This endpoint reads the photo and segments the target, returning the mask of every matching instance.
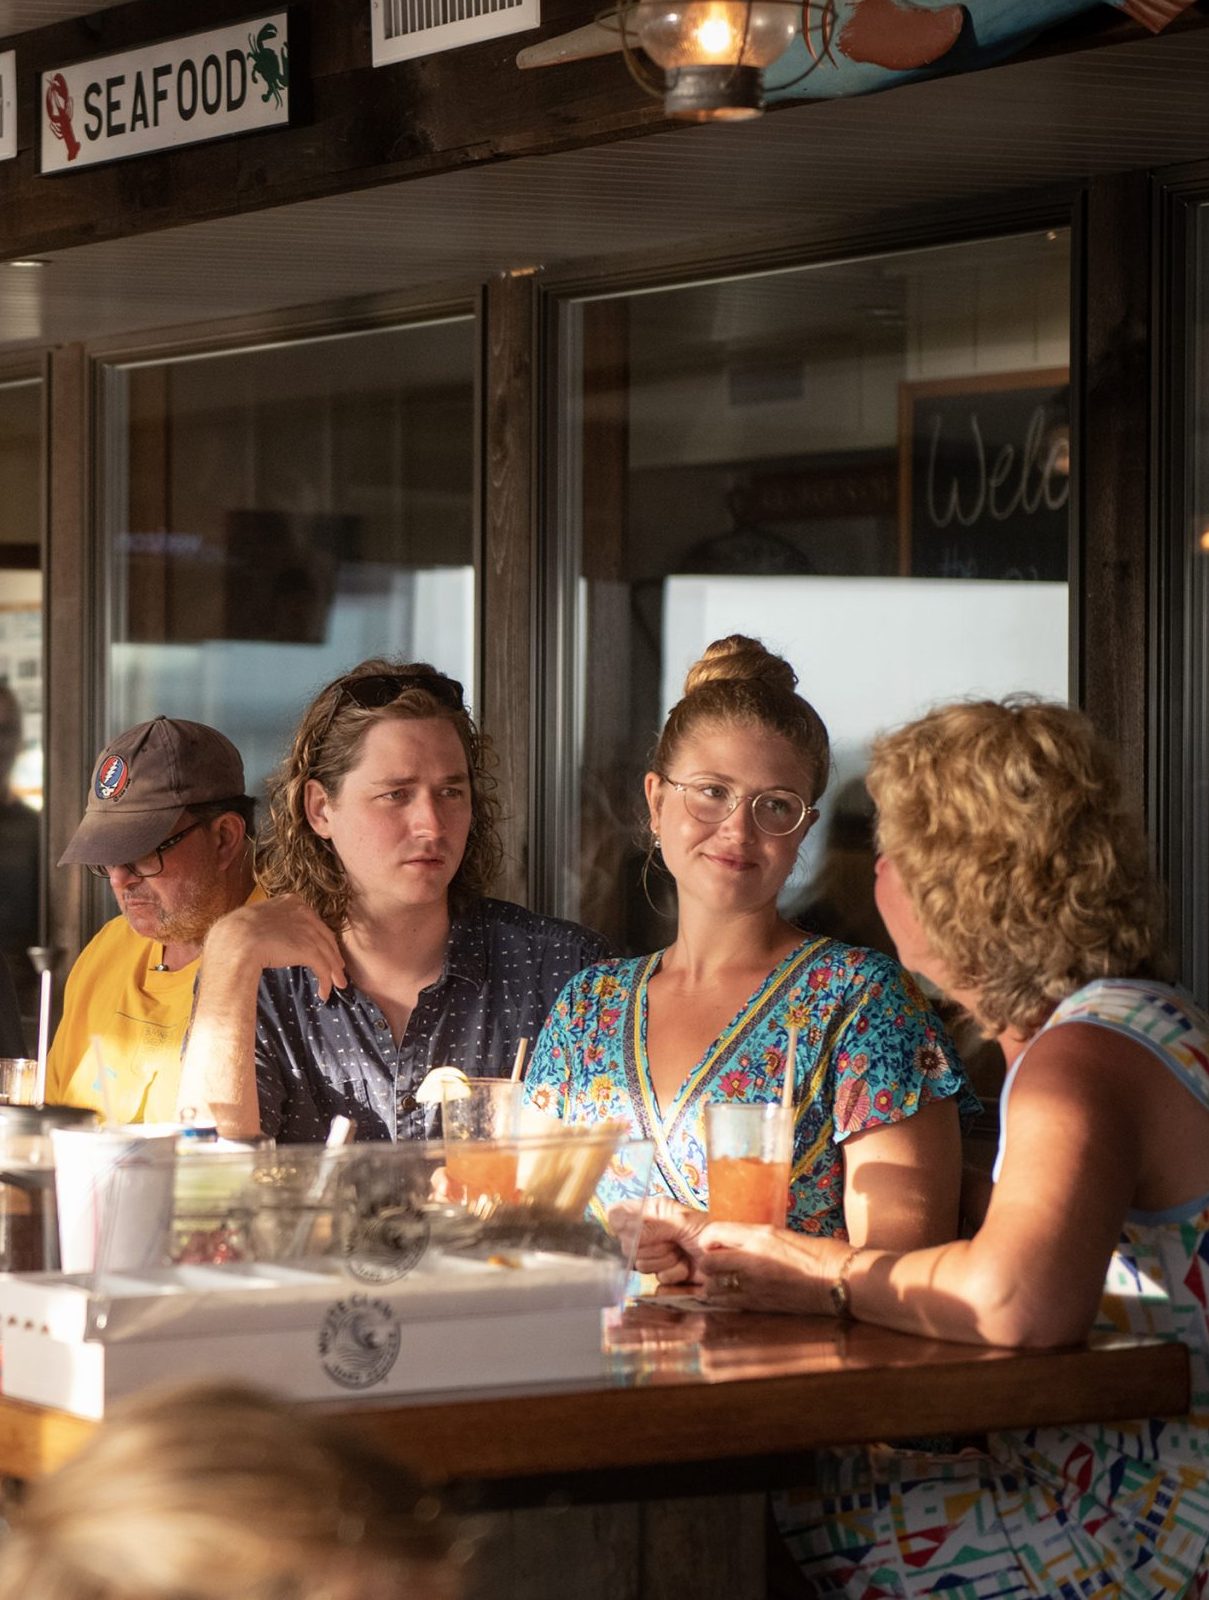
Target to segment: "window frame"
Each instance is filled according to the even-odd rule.
[[[1083,354],[1087,347],[1088,220],[1085,195],[1058,199],[1045,195],[964,228],[932,218],[913,228],[868,233],[861,239],[721,254],[698,261],[668,259],[662,264],[647,262],[593,276],[571,270],[544,283],[545,362],[542,370],[543,476],[538,542],[542,577],[538,593],[541,666],[535,685],[534,789],[545,802],[533,818],[534,848],[529,882],[530,904],[552,915],[576,916],[568,884],[578,861],[580,775],[575,763],[582,618],[577,580],[582,566],[575,463],[568,467],[570,429],[560,420],[566,385],[574,383],[575,406],[580,406],[579,309],[583,301],[686,288],[743,276],[823,267],[948,246],[981,243],[1057,227],[1070,233],[1071,488],[1068,557],[1070,688],[1072,702],[1086,705],[1097,693],[1083,668],[1084,619],[1095,607],[1094,583],[1086,576],[1081,485],[1086,398],[1081,378]]]

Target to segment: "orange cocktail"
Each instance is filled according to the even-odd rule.
[[[705,1107],[709,1209],[711,1215],[720,1219],[782,1226],[788,1209],[792,1149],[793,1111],[776,1102],[763,1104],[724,1102]]]
[[[790,1161],[767,1161],[755,1156],[712,1157],[709,1162],[709,1211],[712,1216],[723,1220],[784,1225],[787,1211]]]
[[[450,1198],[454,1200],[472,1201],[482,1198],[512,1201],[517,1195],[518,1157],[515,1149],[505,1149],[467,1139],[448,1142],[446,1152],[446,1175]]]
[[[446,1179],[451,1199],[472,1202],[482,1199],[511,1201],[516,1197],[518,1157],[514,1144],[518,1128],[522,1090],[521,1083],[497,1079],[469,1078],[460,1087],[446,1088],[441,1099]]]

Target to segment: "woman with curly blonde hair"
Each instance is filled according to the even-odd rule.
[[[207,1106],[221,1133],[234,1138],[262,1132],[290,1141],[322,1140],[337,1114],[353,1119],[360,1138],[418,1137],[433,1131],[415,1092],[432,1065],[454,1065],[475,1076],[508,1075],[520,1039],[535,1037],[556,994],[567,978],[604,952],[604,941],[584,929],[486,896],[501,857],[487,746],[464,705],[461,685],[430,666],[373,658],[328,684],[306,709],[285,759],[269,784],[269,819],[257,848],[257,879],[270,898],[217,921],[207,938],[180,1093],[181,1110]]]
[[[122,1404],[66,1465],[31,1488],[0,1547],[0,1600],[459,1600],[462,1568],[469,1547],[431,1496],[423,1495],[408,1474],[327,1423],[248,1387],[201,1383],[175,1389],[154,1388]]]
[[[943,1591],[978,1597],[1088,1595],[1154,1600],[1209,1591],[1209,1301],[1202,1266],[1209,1253],[1209,1017],[1183,992],[1159,980],[1161,911],[1140,819],[1124,800],[1114,755],[1079,712],[1025,698],[946,706],[876,743],[868,782],[879,812],[878,904],[902,960],[956,998],[1002,1044],[1008,1064],[995,1184],[983,1224],[972,1238],[909,1253],[846,1247],[666,1214],[649,1225],[638,1258],[672,1262],[666,1275],[697,1278],[726,1305],[846,1315],[920,1334],[978,1343],[1041,1347],[1081,1341],[1093,1327],[1183,1341],[1192,1353],[1192,1408],[1186,1417],[992,1435],[986,1451],[939,1458],[880,1449],[821,1456],[812,1488],[779,1503],[781,1523],[806,1573],[827,1595],[917,1597]]]

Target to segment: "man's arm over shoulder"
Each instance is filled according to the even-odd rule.
[[[243,907],[218,920],[211,929],[204,946],[194,1013],[184,1056],[179,1106],[196,1116],[208,1113],[223,1137],[246,1138],[261,1132],[255,1056],[256,1003],[261,974],[267,967],[308,966],[316,973],[322,998],[348,981],[337,939],[308,905],[296,896],[283,896]]]

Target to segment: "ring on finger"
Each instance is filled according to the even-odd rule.
[[[715,1281],[720,1290],[727,1293],[739,1293],[742,1287],[741,1276],[737,1271],[718,1273]]]

